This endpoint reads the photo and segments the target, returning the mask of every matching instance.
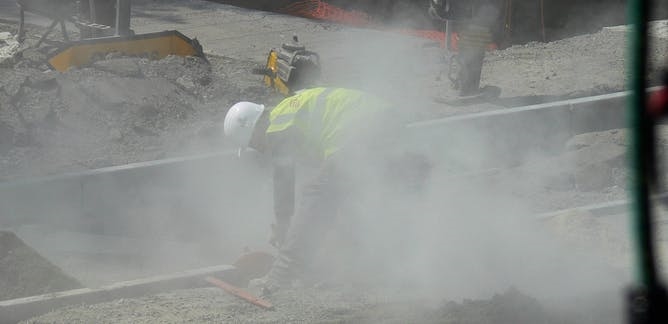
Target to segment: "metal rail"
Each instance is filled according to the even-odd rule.
[[[204,235],[202,228],[218,231],[221,236],[234,234],[227,231],[230,227],[220,223],[229,221],[236,224],[258,224],[253,215],[269,215],[270,205],[247,206],[237,202],[239,192],[252,192],[270,201],[270,192],[261,190],[269,177],[258,170],[262,170],[250,156],[240,161],[233,150],[203,155],[144,162],[68,174],[0,182],[0,228],[34,223],[51,225],[53,230],[67,229],[100,234],[133,237],[146,236],[147,228],[133,211],[137,201],[144,202],[158,195],[160,200],[196,208],[203,204],[210,210],[218,210],[217,215],[190,213],[182,227],[178,225],[179,237],[196,239]],[[416,123],[409,126],[407,144],[423,150],[434,157],[447,157],[449,161],[465,160],[473,142],[494,157],[495,167],[510,165],[536,148],[558,150],[568,138],[576,134],[624,127],[623,111],[628,92],[612,94],[447,118]],[[230,270],[228,265],[203,271],[192,271],[176,275],[122,283],[97,289],[86,289],[0,302],[0,323],[29,318],[45,310],[83,301],[101,301],[192,284],[192,277],[201,278],[205,272]],[[628,211],[629,201],[622,200],[573,208],[590,211],[595,215],[619,214]],[[500,170],[477,164],[459,176],[465,177],[479,176]],[[574,209],[538,214],[538,219],[546,219]],[[162,222],[179,221],[166,213],[158,220]],[[668,192],[653,198],[668,202]],[[247,232],[239,227],[233,227],[236,232]],[[243,182],[230,180],[244,178]],[[167,233],[171,238],[175,233]]]
[[[147,223],[131,211],[143,202],[161,199],[170,204],[177,203],[186,207],[209,206],[211,210],[219,210],[218,218],[234,218],[235,213],[246,215],[253,212],[264,215],[271,215],[270,205],[246,206],[237,200],[239,192],[255,192],[271,201],[268,179],[252,157],[240,161],[231,151],[204,155],[139,163],[55,176],[0,182],[0,227],[10,227],[26,223],[41,223],[68,230],[76,230],[106,235],[145,236]],[[406,145],[431,157],[434,161],[452,166],[456,173],[473,174],[486,170],[513,166],[535,152],[559,153],[568,139],[577,134],[624,127],[624,102],[628,95],[627,91],[611,94],[439,119],[411,124],[403,140]],[[193,224],[210,224],[212,214],[203,215],[198,211],[188,216],[191,222],[180,228],[181,233],[168,233],[178,237],[199,236],[190,232],[195,228]],[[165,214],[158,221],[170,223],[183,223],[178,217]],[[471,161],[472,149],[476,150],[476,161]]]
[[[560,210],[556,211],[541,213],[536,216],[539,219],[547,219],[573,211],[587,211],[596,216],[604,216],[617,215],[627,213],[631,210],[632,200],[628,199],[619,200],[601,203],[598,203]],[[662,193],[651,197],[651,201],[667,206],[668,204],[668,193]]]

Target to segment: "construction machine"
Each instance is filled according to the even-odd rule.
[[[269,52],[265,67],[254,69],[252,73],[262,75],[265,85],[286,96],[292,95],[296,91],[304,88],[316,84],[321,72],[320,57],[317,53],[306,49],[306,47],[300,43],[298,38],[295,34],[291,42],[282,44],[280,48],[272,48]]]
[[[131,7],[131,0],[16,0],[20,9],[19,40],[23,41],[25,37],[25,12],[30,12],[51,19],[52,23],[43,34],[35,46],[36,48],[44,42],[56,26],[60,25],[61,31],[64,41],[58,44],[59,51],[48,59],[49,64],[58,71],[65,71],[72,67],[83,66],[98,58],[103,57],[110,53],[117,53],[123,55],[148,57],[154,59],[158,59],[171,55],[204,57],[201,45],[196,39],[191,39],[175,30],[136,35],[130,27]],[[80,40],[72,41],[67,29],[67,24],[74,25],[79,31]]]

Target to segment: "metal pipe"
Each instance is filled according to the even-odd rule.
[[[92,23],[98,23],[96,14],[96,10],[95,1],[97,0],[89,0],[89,18]]]
[[[89,16],[90,22],[94,23],[98,23],[97,18],[96,10],[96,6],[95,4],[96,0],[89,0]],[[99,32],[96,29],[87,27],[89,28],[86,29],[91,32],[90,33],[89,37],[94,38],[99,36]]]
[[[635,274],[638,285],[645,288],[656,287],[658,283],[653,242],[653,236],[651,222],[652,217],[649,200],[650,182],[653,173],[651,168],[654,162],[654,130],[651,120],[646,112],[645,73],[647,66],[647,46],[648,42],[647,29],[647,20],[649,9],[648,1],[642,0],[630,0],[628,7],[628,14],[631,30],[629,34],[629,54],[631,58],[629,68],[629,87],[631,91],[628,103],[628,115],[631,132],[631,178],[630,188],[633,201],[632,216],[633,231],[635,238]]]
[[[116,0],[116,18],[115,22],[116,30],[116,36],[130,36],[130,27],[131,5],[131,0]]]
[[[445,21],[445,41],[444,45],[446,52],[450,53],[448,52],[451,50],[450,45],[451,30],[450,21],[451,20],[447,19]]]

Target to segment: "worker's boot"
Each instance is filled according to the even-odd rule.
[[[276,258],[268,274],[260,278],[254,279],[250,281],[248,287],[250,291],[260,296],[268,296],[283,288],[291,287],[295,276],[292,269],[293,268],[292,261],[283,253],[279,253]]]
[[[250,280],[248,287],[249,292],[257,296],[266,297],[278,291],[281,287],[277,284],[269,280],[269,276],[263,276],[263,277]]]

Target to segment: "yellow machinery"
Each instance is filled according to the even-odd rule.
[[[24,11],[35,13],[48,18],[52,20],[52,24],[42,36],[35,46],[38,47],[46,38],[56,25],[60,25],[65,43],[59,44],[60,50],[48,60],[51,66],[58,71],[65,71],[72,67],[83,66],[97,59],[104,59],[108,53],[117,53],[121,55],[146,57],[154,59],[159,59],[169,55],[190,56],[204,57],[201,45],[196,39],[191,39],[176,31],[168,31],[135,35],[130,28],[131,0],[17,0],[20,10],[19,39],[24,40]],[[81,37],[80,41],[70,41],[65,25],[65,21],[73,24],[79,29]]]
[[[320,59],[318,54],[314,52],[306,50],[304,46],[299,44],[296,36],[293,36],[293,43],[285,43],[278,49],[275,48],[270,50],[265,67],[253,70],[253,72],[264,76],[263,80],[265,84],[283,95],[288,96],[301,89],[315,85],[320,76]]]
[[[197,56],[204,57],[201,46],[197,40],[189,38],[177,31],[163,31],[165,32],[152,33],[130,36],[123,36],[107,38],[88,39],[70,43],[70,46],[51,57],[48,62],[55,69],[59,71],[65,71],[74,66],[76,67],[85,65],[97,59],[103,58],[109,53],[118,53],[124,56],[139,56],[154,59],[158,59],[163,58],[169,55],[190,56]]]

